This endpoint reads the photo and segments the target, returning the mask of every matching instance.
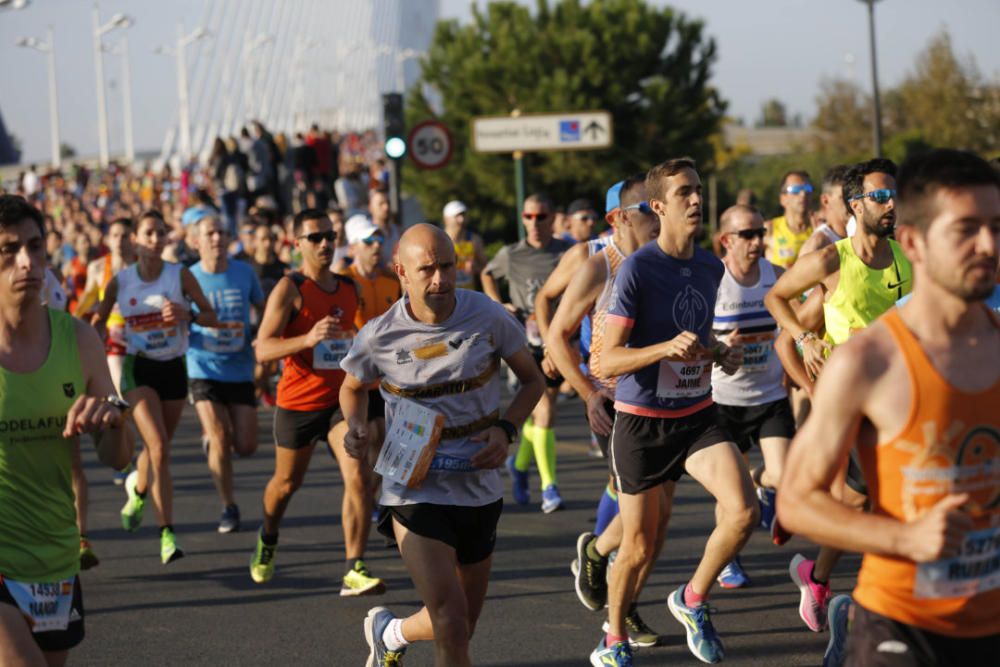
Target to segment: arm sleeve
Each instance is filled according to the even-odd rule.
[[[638,282],[634,262],[625,261],[616,276],[613,286],[607,317],[607,321],[614,323],[627,328],[632,328],[638,313]]]
[[[485,270],[495,279],[501,279],[506,277],[509,272],[509,254],[508,247],[504,245],[487,265]]]
[[[357,378],[363,383],[368,384],[380,379],[383,375],[376,364],[372,354],[372,338],[374,330],[373,321],[363,326],[354,340],[348,353],[341,362],[341,369]]]

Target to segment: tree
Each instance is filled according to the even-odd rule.
[[[703,25],[670,9],[652,8],[643,0],[538,0],[534,14],[515,2],[495,2],[482,9],[474,4],[472,23],[464,26],[455,21],[441,21],[422,67],[421,81],[408,94],[407,125],[435,117],[451,129],[455,144],[451,164],[435,172],[418,172],[408,163],[403,181],[426,211],[437,213],[443,202],[458,196],[468,203],[488,239],[515,239],[513,170],[510,156],[474,153],[469,142],[471,119],[483,115],[506,115],[516,108],[525,113],[607,109],[614,118],[614,145],[608,150],[527,154],[525,162],[529,190],[544,190],[561,203],[582,195],[602,203],[604,192],[612,183],[670,157],[693,156],[703,169],[711,166],[711,137],[717,133],[725,105],[709,82],[716,55],[714,41],[703,36]],[[440,101],[440,114],[432,110],[431,97]]]
[[[823,79],[820,85],[820,93],[817,99],[817,114],[812,123],[813,128],[821,131],[819,149],[855,159],[861,159],[871,154],[872,150],[871,130],[874,113],[871,97],[862,91],[856,83],[837,79]]]
[[[787,127],[789,124],[785,105],[779,100],[773,98],[766,101],[762,106],[761,117],[757,123],[757,127]]]

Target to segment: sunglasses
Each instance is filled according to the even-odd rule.
[[[335,239],[335,233],[332,231],[325,232],[316,232],[299,236],[298,239],[307,239],[311,244],[318,245],[325,240],[331,243],[333,243]]]
[[[375,234],[361,240],[366,245],[370,246],[376,243],[384,243],[384,237],[381,235]]]
[[[543,220],[547,219],[550,215],[549,213],[528,213],[526,212],[522,214],[523,218],[527,220]]]
[[[644,201],[628,206],[622,207],[621,211],[636,210],[645,215],[652,215],[653,211],[648,201]]]
[[[849,201],[853,201],[865,198],[871,199],[879,204],[883,205],[888,203],[890,199],[896,199],[896,192],[894,189],[886,188],[876,190],[852,196]]]
[[[758,228],[756,229],[747,229],[730,232],[730,234],[734,234],[747,241],[751,240],[755,238],[762,239],[766,236],[766,230],[763,228]]]
[[[797,195],[802,193],[806,193],[808,194],[813,192],[813,186],[810,184],[795,184],[784,187],[781,191],[785,194]]]

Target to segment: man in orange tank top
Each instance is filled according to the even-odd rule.
[[[277,391],[277,405],[274,418],[275,470],[264,492],[264,516],[250,570],[253,581],[264,584],[273,576],[280,521],[292,496],[302,483],[317,440],[331,442],[344,482],[342,516],[347,566],[340,595],[352,596],[384,592],[384,582],[370,575],[363,561],[372,510],[371,475],[368,465],[348,455],[342,446],[345,429],[339,409],[339,391],[345,375],[340,365],[355,335],[354,321],[359,302],[356,286],[350,278],[330,272],[334,249],[334,232],[326,212],[308,208],[296,215],[294,222],[295,243],[303,258],[301,271],[282,278],[270,294],[258,332],[256,350],[258,363],[284,359],[284,367]]]
[[[898,174],[898,240],[913,264],[915,289],[909,303],[888,313],[839,348],[826,365],[814,395],[813,413],[794,441],[778,498],[778,512],[788,529],[820,543],[865,554],[854,595],[853,622],[847,644],[847,665],[995,665],[1000,651],[1000,421],[1000,323],[983,302],[993,292],[1000,250],[1000,177],[983,159],[960,151],[938,150],[905,163]],[[833,498],[829,490],[851,447],[857,447],[872,503],[872,513],[856,513]]]

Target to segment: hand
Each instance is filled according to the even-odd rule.
[[[342,332],[339,325],[340,319],[329,315],[316,322],[307,335],[307,344],[309,348],[313,347],[322,341],[336,336]]]
[[[161,310],[162,316],[165,323],[170,324],[182,324],[190,321],[190,310],[183,305],[171,301],[167,301]]]
[[[728,375],[732,375],[742,366],[744,352],[742,344],[735,344],[731,346],[721,342],[719,342],[715,351],[716,364]]]
[[[364,460],[367,452],[368,444],[368,430],[367,423],[360,423],[356,424],[349,424],[348,429],[344,437],[344,447],[348,454],[354,458]]]
[[[802,343],[802,349],[803,363],[807,373],[811,379],[815,380],[825,363],[826,358],[833,348],[830,344],[815,337],[806,338]]]
[[[507,433],[504,429],[498,426],[492,426],[469,439],[473,441],[484,442],[488,443],[471,457],[470,463],[474,468],[487,469],[498,468],[502,466],[506,458],[509,445]]]
[[[586,406],[587,415],[591,430],[597,435],[606,436],[610,435],[613,424],[612,416],[609,416],[604,406],[605,399],[613,399],[604,388],[593,392],[587,397]]]
[[[666,343],[666,350],[663,358],[676,361],[688,360],[692,360],[705,351],[699,340],[697,335],[688,331],[684,331]]]
[[[908,522],[904,528],[904,535],[900,543],[900,555],[919,563],[933,561],[958,555],[967,534],[973,527],[972,519],[959,508],[970,500],[968,494],[952,494],[943,498],[916,520]]]
[[[553,380],[559,378],[559,372],[555,364],[549,355],[546,352],[541,362],[541,367],[544,374]]]
[[[65,427],[62,436],[67,439],[84,433],[92,433],[120,427],[124,421],[124,414],[118,408],[99,397],[85,395],[79,397],[73,404],[67,414]]]

